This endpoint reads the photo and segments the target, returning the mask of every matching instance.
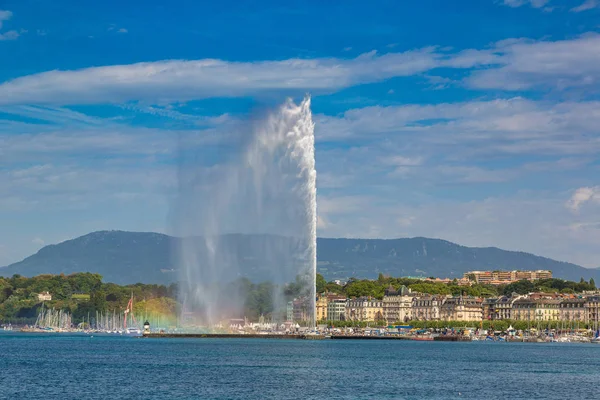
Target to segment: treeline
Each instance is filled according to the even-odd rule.
[[[588,283],[582,277],[580,282],[567,281],[560,279],[553,278],[551,279],[543,279],[530,282],[532,281],[523,280],[499,287],[503,295],[510,295],[511,293],[526,294],[532,292],[561,293],[581,293],[585,291],[592,291],[596,289],[596,285],[592,277]]]
[[[52,300],[46,303],[47,307],[66,310],[72,313],[74,321],[80,322],[98,312],[122,312],[126,308],[129,298],[133,295],[135,299],[133,311],[137,314],[161,314],[178,315],[181,307],[178,301],[179,288],[177,284],[166,285],[146,284],[139,284],[122,286],[111,283],[103,283],[101,275],[90,273],[78,273],[70,275],[41,275],[29,278],[18,275],[8,278],[0,278],[0,321],[30,323],[35,320],[42,303],[38,298],[38,294],[48,292],[52,295]],[[521,281],[501,286],[481,285],[459,286],[456,281],[449,284],[430,282],[416,279],[384,277],[381,273],[377,280],[360,280],[353,278],[342,286],[326,281],[322,275],[317,274],[316,285],[317,293],[330,292],[341,294],[351,298],[366,296],[382,299],[387,288],[391,286],[398,290],[402,285],[410,288],[413,292],[444,295],[464,295],[482,297],[492,297],[514,293],[523,294],[536,291],[543,292],[577,293],[595,289],[594,280],[575,282],[553,279],[539,280],[534,282]],[[281,318],[282,309],[276,310],[274,298],[280,295],[279,300],[288,301],[305,294],[306,283],[299,279],[286,285],[276,285],[270,282],[254,283],[245,278],[241,278],[227,285],[227,290],[234,290],[242,294],[244,315],[254,321],[260,316]]]
[[[524,280],[505,285],[490,285],[474,284],[470,286],[459,286],[457,279],[450,283],[432,282],[419,279],[399,278],[387,277],[380,273],[378,280],[359,280],[353,277],[343,286],[339,285],[334,282],[326,282],[324,278],[317,274],[317,292],[321,293],[326,291],[345,295],[350,298],[360,297],[364,296],[382,299],[387,288],[391,286],[395,289],[405,286],[414,292],[441,295],[462,295],[480,297],[495,297],[504,295],[509,296],[513,293],[522,294],[533,292],[560,293],[579,293],[596,289],[595,283],[592,278],[588,283],[582,278],[579,283],[555,278],[533,281]]]
[[[53,300],[44,302],[46,307],[65,310],[72,314],[74,322],[78,323],[93,317],[98,313],[114,312],[119,313],[124,311],[130,298],[134,297],[134,314],[139,315],[152,315],[175,316],[180,315],[181,307],[179,300],[179,285],[136,284],[123,286],[112,283],[103,283],[101,275],[90,273],[78,273],[70,275],[41,275],[29,278],[18,275],[8,278],[0,278],[0,321],[27,324],[33,323],[39,313],[42,304],[37,295],[47,292],[51,294]],[[286,302],[306,293],[306,283],[299,278],[294,282],[284,285],[276,285],[270,282],[254,283],[245,278],[240,278],[220,288],[228,293],[234,293],[244,301],[242,313],[251,320],[257,320],[259,316],[285,318],[285,304],[279,304],[280,308],[275,310],[275,297]]]
[[[47,292],[51,294],[53,300],[45,302],[47,307],[66,310],[72,313],[74,321],[81,321],[89,315],[95,315],[96,312],[121,311],[125,309],[132,294],[136,300],[134,312],[163,313],[175,312],[178,306],[175,300],[177,296],[177,285],[173,284],[169,286],[150,284],[140,284],[122,286],[111,283],[103,283],[101,275],[90,273],[79,273],[70,275],[41,275],[29,278],[18,275],[8,278],[0,278],[0,320],[27,323],[34,321],[38,314],[42,303],[38,298],[38,294]]]

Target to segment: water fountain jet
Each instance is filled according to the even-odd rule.
[[[273,308],[265,310],[277,318],[283,314],[287,300],[283,284],[296,281],[296,294],[307,307],[303,317],[308,325],[315,326],[316,229],[316,179],[314,141],[314,125],[310,108],[310,98],[306,97],[299,105],[289,100],[255,124],[230,147],[233,155],[224,162],[201,166],[188,162],[181,162],[179,174],[179,193],[174,209],[174,221],[175,233],[182,238],[174,262],[180,274],[180,297],[183,304],[182,322],[191,319],[195,325],[214,326],[227,319],[244,317],[255,301],[264,306],[264,302],[270,302]],[[268,281],[274,284],[258,286],[258,300],[248,298],[248,292],[257,288],[243,278],[250,278],[253,282]],[[201,155],[206,156],[207,149],[203,149]]]

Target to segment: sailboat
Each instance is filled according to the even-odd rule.
[[[133,292],[127,306],[127,307],[124,313],[124,317],[123,322],[124,333],[128,335],[141,335],[141,331],[138,324],[133,311]],[[128,328],[127,325],[128,316],[131,315],[132,323],[133,321],[134,326]]]

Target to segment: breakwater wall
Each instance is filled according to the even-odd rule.
[[[406,336],[372,336],[350,335],[333,335],[329,336],[321,335],[285,334],[286,335],[278,334],[214,334],[192,333],[184,333],[180,334],[170,333],[148,333],[141,336],[144,338],[166,338],[170,339],[193,338],[208,338],[231,339],[235,338],[256,339],[288,339],[311,340],[322,340],[326,339],[333,340],[410,340],[413,338]]]
[[[214,338],[225,339],[240,338],[263,339],[312,339],[307,336],[320,336],[318,335],[297,335],[263,334],[220,334],[198,333],[146,333],[141,336],[144,338],[168,338],[172,339],[185,338]],[[321,338],[325,338],[323,335]]]

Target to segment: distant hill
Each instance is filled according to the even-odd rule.
[[[600,282],[600,269],[591,269],[522,252],[507,251],[496,248],[472,248],[458,245],[444,240],[423,238],[383,239],[342,239],[318,238],[318,271],[329,280],[348,277],[367,278],[376,278],[380,272],[392,276],[414,276],[461,277],[467,270],[482,269],[548,269],[553,271],[555,277],[572,280],[595,278],[596,282]],[[21,261],[0,269],[0,276],[10,276],[17,274],[32,276],[46,273],[55,274],[87,271],[101,274],[105,281],[122,284],[142,282],[147,283],[170,283],[178,280],[178,273],[172,257],[183,239],[161,234],[117,231],[100,231],[54,245],[46,246],[33,255]],[[243,263],[246,274],[253,281],[268,279],[270,275],[270,267],[274,262],[272,249],[282,249],[290,246],[287,238],[265,235],[226,235],[220,239],[221,246],[218,251],[227,255],[228,262]],[[203,252],[203,241],[197,240],[199,251]]]

